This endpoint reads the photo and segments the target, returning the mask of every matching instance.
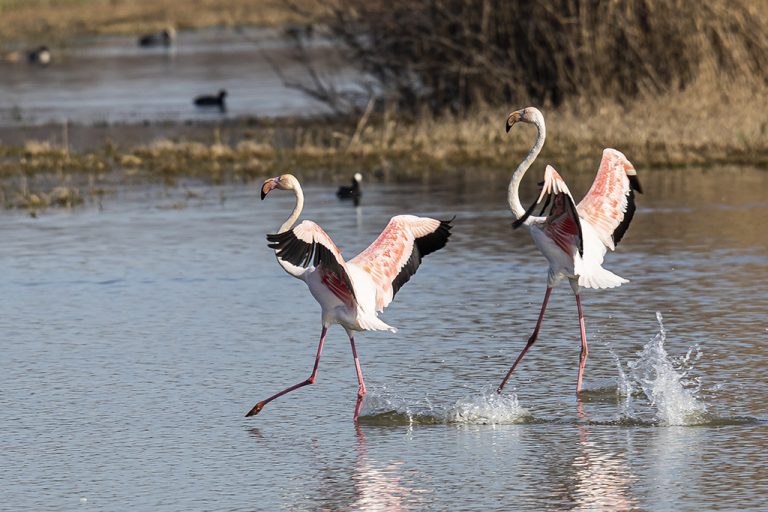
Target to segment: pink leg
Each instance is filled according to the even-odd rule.
[[[511,376],[512,373],[523,357],[536,340],[540,329],[546,308],[552,289],[551,287],[547,287],[543,303],[542,304],[540,314],[534,331],[528,340],[527,344],[519,355],[499,386],[496,393],[501,393],[504,387]]]
[[[365,385],[355,346],[354,336],[350,335],[350,341],[355,364],[358,382],[359,384],[356,406],[354,416],[354,422],[357,423],[359,414],[366,391]]]
[[[327,331],[327,327],[323,326],[314,366],[312,373],[308,379],[290,387],[256,404],[245,416],[248,417],[258,414],[266,404],[279,397],[292,391],[304,386],[313,384],[315,382],[321,354],[325,338]]]
[[[588,354],[588,346],[586,336],[585,325],[579,293],[575,294],[578,311],[580,328],[581,343],[581,347],[577,385],[577,394],[581,391],[583,374]]]

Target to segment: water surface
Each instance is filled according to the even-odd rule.
[[[281,272],[264,240],[291,211],[292,196],[277,191],[260,203],[257,184],[206,187],[191,181],[171,190],[158,186],[127,187],[102,202],[71,211],[51,210],[34,219],[18,211],[2,214],[0,325],[4,353],[0,360],[0,479],[3,483],[1,510],[126,510],[535,510],[594,509],[679,510],[762,508],[768,491],[766,346],[768,298],[768,173],[752,169],[641,171],[644,189],[633,225],[606,267],[632,281],[618,289],[583,292],[590,350],[583,400],[574,397],[579,341],[575,302],[567,284],[554,292],[540,338],[515,372],[503,397],[492,393],[532,330],[545,289],[546,265],[526,233],[514,230],[504,202],[506,177],[475,172],[402,184],[367,182],[361,208],[335,200],[335,183],[307,182],[305,216],[321,224],[349,258],[373,240],[392,215],[408,212],[446,218],[456,215],[454,234],[446,248],[428,257],[382,317],[400,331],[359,334],[358,351],[369,391],[359,429],[352,422],[357,383],[348,342],[341,327],[331,327],[316,384],[276,400],[254,419],[242,417],[257,401],[309,376],[320,331],[320,311],[304,284]],[[577,198],[587,189],[592,175],[563,173]],[[534,194],[532,177],[523,202]]]
[[[139,48],[134,37],[119,36],[84,38],[67,48],[53,48],[53,62],[46,67],[17,63],[0,62],[0,126],[24,127],[44,123],[122,123],[201,120],[216,121],[238,117],[309,115],[327,112],[325,106],[295,89],[288,88],[270,63],[278,64],[283,74],[291,81],[305,82],[307,74],[303,66],[292,60],[291,44],[278,31],[262,29],[244,29],[236,31],[221,28],[180,33],[174,45],[169,48]],[[350,86],[353,76],[349,67],[340,62],[329,43],[317,37],[304,42],[316,68],[325,82],[343,87]],[[227,110],[196,108],[192,99],[199,95],[214,94],[221,89],[227,90]]]

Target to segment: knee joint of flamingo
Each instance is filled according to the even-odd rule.
[[[316,376],[315,375],[311,375],[305,382],[306,382],[306,384],[312,385],[314,384],[316,380]]]

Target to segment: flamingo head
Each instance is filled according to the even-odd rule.
[[[512,127],[518,122],[523,122],[535,124],[537,120],[543,120],[543,116],[537,108],[533,107],[528,107],[513,112],[507,117],[506,124],[506,132],[509,132]]]
[[[290,174],[283,174],[283,175],[265,180],[262,186],[261,193],[261,197],[262,201],[266,197],[268,193],[275,189],[286,190],[293,190],[298,182],[294,176]]]

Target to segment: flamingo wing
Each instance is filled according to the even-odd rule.
[[[636,170],[626,157],[620,152],[614,149],[609,148],[604,150],[598,173],[589,191],[577,206],[577,210],[580,216],[594,227],[600,239],[606,247],[613,251],[625,233],[631,221],[635,211],[634,191],[642,193]]]
[[[381,311],[390,304],[395,295],[417,270],[423,257],[445,246],[450,235],[451,221],[442,221],[434,219],[409,215],[394,216],[378,238],[366,249],[349,262],[367,272],[373,280],[376,291],[376,310]]]
[[[267,234],[268,246],[275,250],[278,258],[289,263],[307,268],[310,264],[321,270],[323,283],[341,300],[350,306],[356,301],[355,292],[341,252],[321,227],[312,221],[306,220],[290,230],[276,234]]]
[[[522,217],[513,223],[514,229],[527,222],[536,224],[564,252],[569,256],[573,256],[575,249],[583,256],[583,239],[581,223],[573,198],[564,180],[551,165],[547,165],[544,180],[541,184],[541,191],[539,196],[531,205]],[[535,208],[544,201],[538,216],[529,219]]]
[[[547,199],[540,213],[545,213],[547,206],[551,204],[542,228],[545,232],[555,243],[561,249],[571,257],[576,249],[583,257],[583,237],[581,223],[573,198],[565,182],[553,167],[548,165],[546,169],[544,183],[537,203],[541,203],[546,195]]]

